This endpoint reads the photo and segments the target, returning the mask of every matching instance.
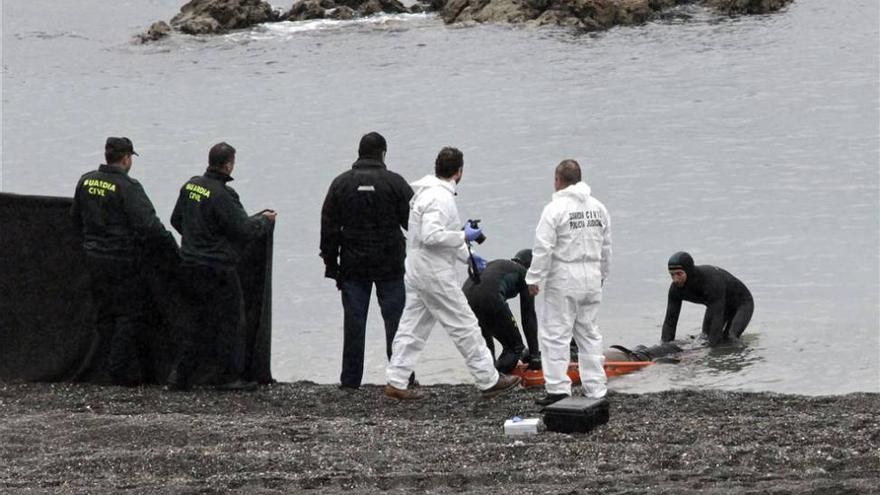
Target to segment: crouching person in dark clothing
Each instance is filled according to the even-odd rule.
[[[185,389],[189,387],[192,372],[201,361],[216,362],[218,379],[216,388],[226,390],[253,390],[257,383],[244,380],[245,359],[244,302],[241,283],[236,268],[240,258],[240,249],[248,242],[268,233],[277,215],[269,209],[250,218],[245,211],[236,192],[228,186],[235,163],[235,149],[227,143],[220,143],[210,148],[209,165],[204,175],[191,178],[182,187],[171,218],[172,226],[182,235],[181,250],[181,285],[190,307],[190,318],[181,330],[182,336],[174,367],[168,378],[168,387],[174,389]]]
[[[672,281],[669,289],[667,309],[661,336],[663,342],[672,341],[675,337],[682,300],[706,306],[702,327],[702,332],[707,339],[710,346],[714,346],[726,340],[740,337],[749,323],[754,309],[753,297],[747,287],[738,279],[728,272],[718,267],[710,265],[695,266],[693,258],[687,252],[677,252],[668,260],[668,268]]]
[[[146,311],[150,298],[141,270],[146,248],[162,248],[177,251],[176,242],[157,217],[153,206],[140,183],[128,175],[133,163],[132,155],[137,155],[130,140],[124,137],[109,137],[105,145],[105,158],[107,163],[81,177],[77,185],[70,214],[76,230],[81,233],[86,257],[102,350],[107,353],[107,370],[113,383],[123,385],[135,385],[141,382],[141,365],[138,350],[146,329]]]
[[[359,389],[363,375],[367,314],[374,284],[385,327],[386,355],[391,359],[391,348],[405,304],[404,265],[406,247],[403,232],[408,226],[409,204],[414,192],[403,177],[387,168],[384,162],[387,149],[386,140],[378,133],[372,132],[363,136],[359,144],[358,157],[350,169],[338,176],[331,184],[322,207],[320,253],[325,265],[325,276],[335,280],[341,295],[344,314],[342,367],[339,386],[344,389]]]
[[[530,369],[541,369],[539,345],[537,339],[537,323],[534,298],[529,292],[524,278],[531,263],[532,254],[530,249],[520,250],[512,260],[499,259],[489,262],[486,267],[480,274],[480,280],[477,284],[470,278],[464,283],[463,290],[470,306],[477,318],[488,347],[495,356],[493,338],[499,341],[504,349],[494,363],[498,372],[509,373],[515,368],[524,351],[524,346],[516,320],[506,300],[519,296],[520,300],[520,311],[525,335],[529,351],[528,361]]]

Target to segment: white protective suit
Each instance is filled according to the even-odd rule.
[[[475,316],[469,306],[455,271],[457,262],[467,262],[468,254],[462,225],[455,202],[455,182],[429,175],[413,183],[414,195],[410,203],[405,280],[406,290],[406,304],[392,346],[392,356],[386,371],[387,383],[399,389],[407,389],[408,381],[435,323],[439,322],[446,330],[462,356],[479,389],[486,390],[495,385],[499,377]]]
[[[597,323],[597,311],[602,298],[603,284],[609,273],[611,253],[611,240],[609,216],[606,207],[591,195],[590,187],[585,182],[578,182],[554,193],[552,200],[544,209],[536,231],[532,262],[526,277],[526,284],[539,286],[545,297],[545,305],[539,336],[546,393],[551,394],[571,394],[571,381],[567,374],[570,355],[570,342],[573,336],[578,346],[579,370],[585,395],[592,398],[604,397],[607,392],[602,340]]]

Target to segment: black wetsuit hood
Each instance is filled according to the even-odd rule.
[[[532,249],[524,249],[519,251],[518,251],[512,259],[512,261],[518,262],[521,265],[527,269],[529,269],[532,261]]]
[[[677,252],[670,257],[668,261],[668,269],[669,271],[680,269],[684,271],[689,279],[694,273],[694,269],[695,265],[692,257],[689,253],[681,251],[683,252]]]

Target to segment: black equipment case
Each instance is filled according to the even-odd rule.
[[[568,397],[545,407],[542,411],[544,415],[544,423],[548,431],[567,433],[582,433],[587,432],[597,426],[607,423],[609,419],[609,403],[605,398],[597,399],[582,397]]]

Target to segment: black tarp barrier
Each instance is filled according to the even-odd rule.
[[[108,339],[97,332],[84,251],[67,214],[73,199],[0,193],[0,381],[11,382],[34,381],[83,381],[103,383],[108,381],[104,368]],[[188,309],[178,291],[176,280],[178,259],[174,252],[144,255],[144,276],[152,295],[149,328],[139,344],[145,382],[162,382],[169,372],[178,344],[179,327],[185,320]],[[273,235],[266,236],[246,246],[238,269],[245,297],[246,325],[246,378],[263,383],[271,382],[271,282]],[[211,383],[218,368],[212,362],[197,369],[193,379],[195,383]],[[196,345],[214,345],[208,334],[206,340]]]

